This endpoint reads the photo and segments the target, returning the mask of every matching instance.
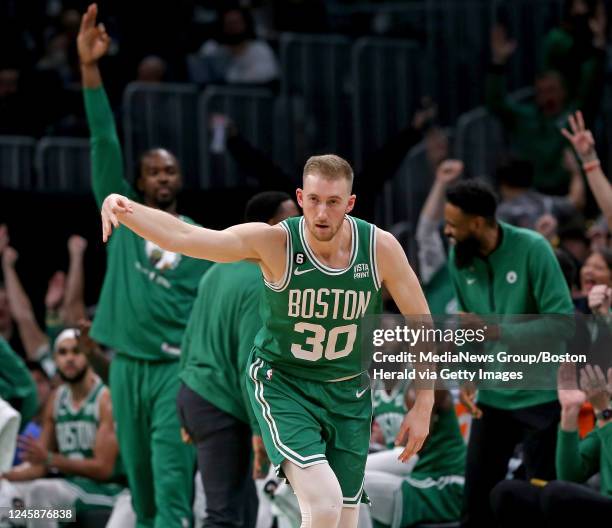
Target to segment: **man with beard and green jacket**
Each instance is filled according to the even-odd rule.
[[[495,218],[497,202],[492,190],[486,183],[476,180],[464,180],[447,189],[445,211],[445,233],[453,245],[449,257],[449,268],[460,311],[480,315],[535,314],[573,314],[573,305],[568,287],[550,244],[538,233],[499,222]],[[527,478],[555,479],[555,449],[560,410],[555,390],[523,390],[509,389],[481,390],[478,395],[478,407],[474,406],[474,391],[464,386],[462,395],[474,411],[468,448],[462,528],[495,526],[488,500],[490,491],[506,475],[508,463],[518,443],[523,442],[524,464]],[[506,345],[534,338],[538,328],[532,324],[525,327],[501,325],[489,329],[489,340],[502,340]],[[572,332],[572,325],[565,325],[554,337],[564,339],[563,331]],[[540,324],[539,330],[549,331],[545,325]]]
[[[193,474],[195,458],[194,448],[182,442],[176,404],[179,382],[180,345],[200,279],[211,263],[163,250],[126,229],[120,229],[107,250],[107,270],[90,337],[116,350],[110,369],[110,388],[120,450],[127,475],[138,527],[183,528],[191,523]],[[93,4],[84,14],[77,40],[82,76],[86,112],[91,134],[92,186],[98,207],[110,193],[122,192],[139,199],[138,195],[123,177],[123,158],[111,110],[102,82],[97,60],[107,53],[110,40],[103,26],[96,24],[97,7]],[[140,159],[137,188],[145,204],[176,215],[177,197],[182,181],[180,167],[174,155],[164,148],[147,150]],[[193,223],[190,219],[180,216],[183,220]]]

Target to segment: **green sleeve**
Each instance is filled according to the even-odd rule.
[[[543,238],[539,237],[534,240],[529,249],[528,258],[529,274],[533,292],[537,305],[538,313],[545,314],[574,314],[574,309],[569,288],[565,280],[559,263],[549,243]]]
[[[123,177],[123,161],[121,148],[115,125],[113,114],[104,87],[100,87],[91,89],[83,88],[86,115],[91,134],[90,141],[92,172],[92,187],[97,204],[99,208],[108,194],[117,193],[125,195],[133,199],[138,199],[130,185]]]
[[[528,249],[527,262],[532,294],[536,304],[537,314],[556,314],[567,315],[567,318],[561,317],[542,318],[519,324],[502,324],[502,338],[505,343],[517,345],[540,342],[544,344],[549,344],[552,337],[562,340],[571,338],[574,332],[573,305],[570,292],[561,270],[560,266],[549,243],[543,238],[538,237],[533,241]]]
[[[448,263],[448,269],[457,302],[457,310],[460,312],[467,312],[465,305],[463,301],[462,294],[459,281],[457,275],[457,270],[455,264],[455,260],[454,247],[451,247],[449,252]]]
[[[579,483],[583,483],[599,470],[599,459],[601,446],[598,431],[593,431],[581,441],[580,440],[577,431],[571,432],[562,431],[560,427],[558,431],[556,454],[556,467],[557,477],[562,480]]]
[[[258,422],[254,414],[246,388],[247,365],[253,346],[255,337],[263,325],[259,312],[259,306],[262,293],[260,287],[250,289],[244,297],[242,305],[244,309],[241,314],[239,330],[238,364],[240,376],[240,383],[244,405],[247,413],[253,434],[261,435]]]
[[[21,425],[22,429],[37,413],[38,409],[38,399],[36,386],[34,380],[21,357],[11,348],[9,344],[4,338],[0,337],[0,397],[8,402],[13,406],[21,413]]]

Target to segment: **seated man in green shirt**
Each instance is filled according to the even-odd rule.
[[[92,339],[117,351],[110,368],[110,383],[119,444],[129,483],[138,527],[181,528],[190,524],[193,475],[195,456],[193,448],[182,443],[176,406],[181,341],[201,277],[210,266],[209,262],[165,251],[124,228],[108,247],[106,274],[90,334]],[[164,148],[146,151],[140,161],[136,192],[123,177],[123,158],[111,109],[102,82],[97,62],[108,50],[110,40],[102,24],[96,25],[97,8],[94,3],[85,14],[77,41],[82,77],[86,113],[91,133],[92,185],[98,207],[110,193],[123,192],[149,206],[177,216],[177,196],[182,184],[181,170],[176,157]],[[179,217],[192,224],[191,219]]]
[[[15,499],[23,501],[26,507],[37,508],[58,508],[75,507],[77,511],[95,508],[112,508],[117,495],[123,490],[122,477],[118,469],[118,448],[109,391],[92,369],[87,356],[78,345],[78,329],[66,329],[58,336],[54,346],[54,359],[58,373],[64,383],[57,388],[49,398],[45,407],[40,440],[24,435],[19,440],[25,462],[0,476],[0,506],[13,506]],[[47,519],[38,519],[36,526],[55,527],[62,518],[54,517]],[[60,473],[63,478],[46,478]]]
[[[557,528],[574,528],[578,526],[595,526],[590,521],[606,523],[603,519],[612,519],[612,406],[610,402],[612,395],[612,372],[608,371],[607,384],[603,372],[596,366],[587,365],[580,375],[581,390],[576,387],[574,370],[570,363],[560,368],[558,396],[562,407],[556,454],[556,463],[558,480],[548,483],[543,487],[515,480],[502,482],[495,487],[491,495],[492,505],[501,528],[521,526],[553,526]],[[597,427],[581,440],[578,433],[578,418],[580,410],[587,399],[596,411]],[[599,492],[583,484],[597,472],[600,476]]]

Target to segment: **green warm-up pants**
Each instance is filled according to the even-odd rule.
[[[194,447],[182,443],[176,405],[176,398],[179,386],[179,361],[163,361],[157,362],[135,359],[118,353],[110,365],[110,386],[120,452],[127,475],[132,497],[132,505],[137,517],[137,528],[184,528],[191,525],[195,455]]]

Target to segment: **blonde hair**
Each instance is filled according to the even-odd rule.
[[[303,173],[303,177],[309,174],[317,174],[322,176],[327,179],[332,180],[343,178],[347,180],[349,184],[349,192],[352,188],[353,180],[353,171],[349,163],[344,159],[339,156],[332,154],[325,154],[323,155],[313,156],[308,159],[304,167]]]

